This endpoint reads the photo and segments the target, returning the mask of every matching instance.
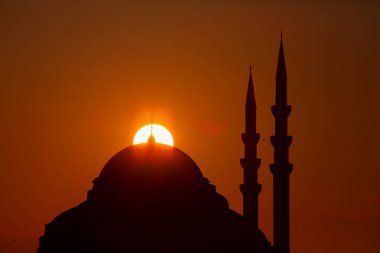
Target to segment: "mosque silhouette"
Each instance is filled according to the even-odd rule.
[[[145,253],[149,252],[176,253],[243,253],[289,253],[289,176],[293,168],[289,161],[289,148],[292,138],[287,132],[287,121],[291,108],[287,103],[287,80],[283,44],[281,38],[276,77],[276,104],[271,108],[275,119],[275,135],[271,137],[271,142],[274,147],[274,163],[269,166],[273,176],[274,236],[272,245],[258,227],[258,196],[262,188],[258,181],[258,170],[261,162],[257,157],[257,145],[260,137],[256,130],[256,105],[251,71],[250,71],[245,109],[245,131],[242,135],[244,146],[244,157],[240,160],[244,175],[244,182],[239,186],[243,196],[243,216],[230,209],[228,202],[204,176],[195,162],[178,148],[156,143],[152,136],[147,143],[130,146],[122,150],[109,160],[99,175],[93,182],[93,187],[88,193],[87,199],[79,205],[60,214],[49,224],[45,225],[45,232],[40,241],[37,253],[75,253],[79,252],[106,253]]]

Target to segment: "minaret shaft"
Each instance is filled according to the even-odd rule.
[[[274,163],[270,165],[270,169],[273,175],[273,209],[273,237],[275,252],[278,253],[290,253],[290,227],[289,214],[290,210],[289,203],[289,176],[292,170],[292,164],[289,163],[289,147],[293,138],[288,135],[288,124],[287,120],[291,110],[291,106],[287,105],[287,79],[283,46],[281,38],[276,77],[276,104],[272,108],[272,112],[275,118],[275,135],[271,137],[271,142],[274,148]]]
[[[244,158],[242,158],[240,162],[244,172],[244,183],[239,187],[243,195],[243,215],[250,225],[252,231],[258,231],[258,196],[261,190],[261,186],[258,182],[258,175],[257,171],[260,165],[261,160],[257,158],[257,144],[260,137],[258,133],[256,133],[256,106],[251,72],[250,71],[245,110],[245,133],[242,134],[242,140],[244,144]]]

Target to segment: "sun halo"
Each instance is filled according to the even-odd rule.
[[[174,143],[173,138],[169,130],[162,126],[158,124],[148,124],[139,129],[136,133],[133,140],[133,145],[144,143],[147,143],[149,138],[152,134],[155,139],[155,142],[171,146],[174,146]]]

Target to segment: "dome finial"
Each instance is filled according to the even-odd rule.
[[[150,131],[150,135],[148,139],[148,143],[151,144],[153,143],[153,145],[156,141],[154,136],[153,135],[153,120],[151,119]]]
[[[148,139],[148,144],[155,144],[156,141],[154,135],[153,137],[152,133]]]

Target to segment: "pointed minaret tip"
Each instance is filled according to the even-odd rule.
[[[280,45],[278,59],[277,67],[277,71],[276,75],[279,76],[284,76],[286,79],[286,72],[285,59],[283,45],[283,33],[281,30],[280,41]]]
[[[252,74],[252,66],[250,63],[250,70],[248,86],[247,92],[246,103],[246,109],[247,107],[251,107],[255,108],[256,107],[256,103],[255,99],[253,83]]]

